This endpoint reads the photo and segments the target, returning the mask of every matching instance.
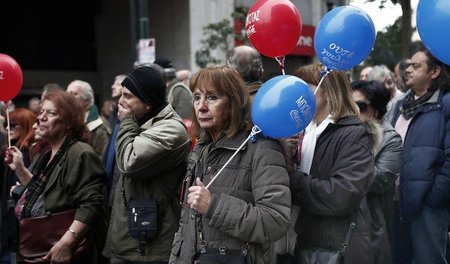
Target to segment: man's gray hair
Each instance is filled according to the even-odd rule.
[[[257,50],[249,46],[239,46],[235,47],[231,50],[227,60],[227,64],[235,68],[246,82],[251,82],[260,81],[262,76],[263,68],[261,56]]]
[[[69,85],[69,86],[72,85],[78,87],[80,87],[82,92],[82,96],[83,100],[88,101],[89,101],[89,106],[90,108],[93,104],[94,106],[94,93],[92,88],[90,84],[87,82],[79,80],[73,80]]]

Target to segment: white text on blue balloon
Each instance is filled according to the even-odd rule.
[[[311,120],[313,116],[313,111],[312,113],[311,107],[308,103],[308,101],[302,96],[294,102],[296,103],[302,113],[302,117],[303,116],[305,120]]]
[[[290,116],[291,118],[295,123],[296,128],[298,129],[304,126],[304,122],[301,120],[299,112],[297,110],[293,110],[290,112]]]

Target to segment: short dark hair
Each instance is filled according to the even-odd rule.
[[[387,111],[387,105],[390,100],[390,93],[381,82],[373,80],[371,81],[362,80],[358,80],[351,83],[353,91],[360,91],[366,98],[370,103],[370,104],[378,113],[376,117],[379,120],[381,120]]]
[[[416,49],[413,53],[414,54],[418,52],[422,52],[427,56],[428,60],[427,62],[428,70],[429,71],[437,67],[441,69],[440,73],[436,79],[432,80],[432,81],[429,88],[428,87],[429,90],[431,86],[437,86],[437,88],[439,88],[450,91],[450,71],[449,66],[444,63],[435,57],[423,44],[419,44]]]

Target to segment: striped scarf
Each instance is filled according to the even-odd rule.
[[[421,106],[430,99],[437,90],[437,85],[431,85],[428,89],[426,93],[422,96],[416,99],[415,100],[415,95],[413,91],[412,91],[406,95],[402,105],[402,113],[406,120],[408,120],[414,116],[418,111],[420,106]]]
[[[32,216],[31,212],[35,204],[38,199],[43,193],[47,184],[50,175],[53,170],[60,160],[63,155],[74,142],[71,138],[66,138],[66,139],[53,158],[49,163],[48,162],[50,158],[51,152],[50,150],[44,153],[36,162],[34,171],[38,171],[33,177],[28,185],[25,197],[25,200],[21,214],[21,218],[26,218]]]

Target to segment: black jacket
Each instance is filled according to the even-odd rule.
[[[368,130],[357,117],[346,117],[333,124],[329,125],[318,138],[309,176],[303,172],[291,173],[291,191],[293,195],[293,201],[301,205],[301,211],[296,224],[297,238],[297,248],[316,247],[335,249],[341,249],[351,221],[356,221],[356,226],[345,257],[345,263],[360,263],[369,264],[373,262],[373,254],[370,244],[369,224],[370,218],[366,200],[366,196],[374,177],[373,137],[369,134]]]

